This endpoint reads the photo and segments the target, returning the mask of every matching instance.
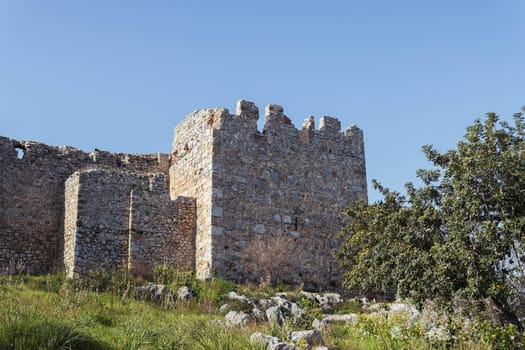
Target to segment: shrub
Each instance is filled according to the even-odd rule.
[[[485,321],[483,322],[475,323],[473,336],[478,338],[482,343],[490,345],[493,350],[518,349],[524,349],[524,344],[516,342],[519,335],[516,328],[512,323],[506,326],[494,326],[491,322]]]
[[[294,237],[281,231],[277,231],[274,235],[254,235],[242,254],[242,264],[247,275],[255,282],[261,282],[261,284],[274,285],[284,282],[293,284],[294,280],[290,280],[290,271],[300,271],[302,254]]]

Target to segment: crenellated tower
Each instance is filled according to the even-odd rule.
[[[198,110],[192,113],[176,127],[170,167],[170,193],[172,197],[188,196],[197,198],[196,275],[204,279],[214,273],[230,279],[241,280],[253,278],[242,264],[248,247],[255,237],[271,237],[277,235],[288,235],[293,238],[300,253],[300,264],[291,267],[289,282],[310,284],[314,287],[338,284],[341,276],[333,255],[339,244],[337,234],[344,225],[342,210],[351,202],[367,200],[366,177],[363,136],[362,131],[354,125],[342,133],[339,119],[325,116],[320,119],[320,127],[316,130],[313,116],[306,119],[301,130],[297,130],[280,105],[268,105],[265,109],[265,123],[262,133],[256,129],[260,110],[251,102],[239,100],[235,115],[223,108]]]

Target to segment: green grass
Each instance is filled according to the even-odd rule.
[[[165,270],[156,274],[154,282],[162,282],[175,291],[180,285],[189,285],[195,296],[189,301],[172,301],[161,305],[139,298],[134,292],[133,286],[140,282],[125,274],[95,275],[81,284],[65,280],[62,275],[33,276],[0,276],[0,350],[23,349],[200,349],[262,350],[262,346],[250,344],[249,336],[256,331],[285,338],[291,331],[308,328],[307,324],[287,322],[282,326],[265,323],[253,324],[243,329],[228,329],[215,321],[223,318],[218,311],[219,306],[226,302],[225,294],[232,290],[255,297],[266,297],[284,289],[298,296],[297,290],[290,287],[275,289],[244,285],[236,285],[231,282],[217,279],[206,282],[197,281],[191,275]],[[513,345],[509,340],[516,332],[511,329],[498,329],[486,324],[479,324],[476,329],[476,338],[456,331],[458,341],[445,343],[430,343],[424,336],[418,324],[409,325],[404,319],[389,320],[361,314],[358,326],[334,325],[322,333],[330,349],[350,350],[385,349],[510,349]],[[337,306],[337,312],[359,312],[361,304],[353,302],[347,302]],[[319,316],[322,312],[304,302],[310,317]]]
[[[218,307],[225,299],[224,295],[235,287],[233,283],[219,279],[207,282],[184,279],[175,279],[165,282],[174,290],[181,284],[191,285],[194,297],[190,302],[175,301],[171,304],[160,306],[145,300],[137,300],[131,288],[120,282],[118,277],[104,276],[94,277],[80,284],[66,281],[59,275],[48,276],[20,276],[0,277],[0,349],[169,349],[251,349],[248,330],[227,329],[212,321],[219,318]],[[255,325],[254,331],[262,328]]]

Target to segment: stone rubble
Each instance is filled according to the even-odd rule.
[[[278,325],[289,324],[302,328],[306,326],[305,320],[311,321],[312,314],[307,315],[306,310],[300,307],[297,299],[311,303],[315,303],[316,312],[321,311],[325,302],[331,308],[344,301],[338,293],[314,293],[302,291],[298,293],[278,293],[268,298],[251,298],[232,291],[225,295],[231,302],[222,305],[218,311],[222,314],[226,313],[223,319],[213,319],[211,323],[225,327],[241,328],[248,327],[254,323],[273,322]],[[336,324],[345,324],[351,326],[359,326],[359,316],[353,313],[341,314],[335,314],[324,314],[319,318],[313,319],[311,326],[303,330],[292,331],[283,339],[258,332],[251,334],[250,340],[252,344],[262,345],[267,349],[290,349],[329,350],[321,333]],[[360,303],[365,315],[378,317],[386,321],[390,319],[395,321],[399,315],[410,324],[418,321],[422,329],[422,333],[430,343],[441,343],[455,338],[443,324],[443,320],[433,315],[436,311],[430,305],[421,312],[413,305],[403,302],[363,304],[361,300],[355,299],[349,299],[354,302]],[[150,283],[136,288],[138,295],[163,305],[167,301],[173,301],[173,294],[165,285]],[[406,325],[403,320],[401,324],[390,325],[389,336],[395,339],[406,339],[405,329]],[[192,298],[191,290],[186,285],[177,289],[177,299],[187,301]],[[235,306],[243,310],[234,310]]]
[[[290,340],[293,342],[300,342],[304,341],[306,344],[311,345],[323,345],[324,341],[321,335],[318,330],[307,330],[303,331],[297,331],[291,332],[290,336]]]
[[[266,317],[269,322],[274,323],[281,325],[283,324],[285,319],[283,314],[279,306],[272,306],[265,310]]]
[[[250,299],[244,295],[239,295],[234,291],[230,291],[227,296],[228,296],[229,299],[236,300],[255,306],[254,302]]]
[[[145,298],[145,299],[154,301],[160,304],[173,300],[173,295],[169,289],[165,285],[161,284],[148,283],[147,285],[143,286],[136,287],[136,290],[139,296]]]
[[[344,300],[338,293],[313,293],[302,291],[296,294],[292,293],[280,293],[268,298],[254,299],[232,291],[225,295],[230,300],[235,302],[223,304],[218,311],[222,314],[226,313],[223,319],[216,319],[211,322],[226,327],[241,328],[246,327],[255,322],[274,322],[279,325],[289,322],[295,325],[299,324],[304,326],[303,320],[307,319],[305,310],[298,305],[297,299],[305,299],[314,304],[318,310],[322,309],[325,302],[332,308]],[[298,350],[304,348],[314,350],[328,350],[323,339],[321,332],[335,324],[358,325],[359,319],[357,314],[350,313],[346,314],[325,314],[319,319],[313,319],[310,329],[290,332],[284,339],[258,332],[251,334],[250,341],[254,344],[261,344],[268,349],[291,349]],[[362,309],[371,316],[373,315],[387,319],[403,314],[409,323],[423,321],[424,334],[430,342],[442,342],[452,339],[450,332],[444,326],[426,320],[426,316],[411,304],[400,302],[392,303],[375,303],[363,304]],[[140,296],[163,305],[168,301],[173,301],[173,294],[165,285],[149,283],[147,285],[135,288]],[[188,286],[182,286],[177,289],[176,297],[180,300],[189,301],[193,296]],[[401,327],[394,324],[390,330],[390,336],[394,338],[405,337]],[[232,309],[232,307],[239,307],[246,311]],[[355,301],[361,303],[360,299]],[[436,318],[435,322],[440,323]],[[427,309],[424,313],[429,313]]]
[[[271,344],[276,344],[280,342],[280,339],[276,337],[268,335],[258,332],[251,334],[250,339],[251,343],[256,344],[261,344],[267,347]]]
[[[290,343],[280,342],[278,343],[270,344],[268,348],[268,350],[300,350],[300,348]]]
[[[358,323],[358,316],[355,314],[334,314],[330,315],[323,315],[323,318],[320,320],[315,318],[312,322],[312,327],[318,330],[323,330],[327,327],[325,326],[336,323],[343,323],[351,325],[354,325]]]
[[[177,291],[177,296],[178,300],[185,301],[191,299],[192,295],[191,289],[187,286],[181,286]]]

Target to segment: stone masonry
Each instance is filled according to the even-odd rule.
[[[341,276],[333,254],[340,244],[337,235],[344,223],[341,211],[352,201],[367,201],[364,151],[362,131],[354,126],[341,133],[338,119],[322,117],[319,130],[315,130],[313,117],[307,118],[301,130],[295,128],[280,106],[270,105],[266,107],[264,128],[262,132],[257,131],[258,109],[252,102],[239,101],[235,115],[222,108],[195,111],[176,127],[170,170],[170,195],[183,195],[197,198],[196,274],[203,279],[215,273],[230,279],[242,280],[250,276],[240,262],[254,236],[292,235],[301,253],[301,262],[286,273],[290,283],[307,283],[314,287],[338,284]]]
[[[171,155],[162,154],[146,155],[117,154],[96,150],[89,153],[70,147],[57,147],[0,137],[0,270],[17,265],[29,272],[40,273],[64,266],[69,276],[81,276],[93,269],[109,270],[118,266],[125,266],[138,273],[150,272],[154,266],[163,264],[194,272],[200,279],[216,275],[240,281],[255,278],[243,264],[253,241],[258,238],[290,237],[299,251],[300,264],[281,266],[290,283],[303,283],[319,288],[338,285],[341,275],[333,255],[339,244],[337,233],[345,223],[341,210],[353,201],[367,201],[363,132],[354,126],[341,132],[339,120],[329,117],[321,117],[319,130],[315,129],[313,117],[307,118],[300,130],[295,128],[280,106],[266,106],[263,132],[256,129],[260,111],[252,102],[240,100],[235,115],[223,108],[197,110],[187,116],[176,128]]]
[[[161,265],[173,266],[182,270],[193,270],[195,219],[195,199],[179,196],[174,202],[169,199],[166,176],[162,174],[150,174],[144,175],[121,172],[110,172],[99,169],[73,173],[65,183],[66,200],[65,209],[64,236],[65,243],[64,260],[68,276],[83,276],[91,270],[110,270],[116,266],[126,265],[135,272],[143,274],[150,274],[154,266]]]
[[[58,269],[63,265],[64,249],[64,234],[65,180],[75,172],[93,168],[136,173],[150,172],[168,174],[169,154],[137,155],[114,153],[97,150],[87,153],[72,147],[55,147],[36,142],[21,141],[0,137],[0,270],[5,269],[14,264],[31,273],[40,273]]]

